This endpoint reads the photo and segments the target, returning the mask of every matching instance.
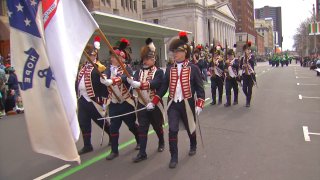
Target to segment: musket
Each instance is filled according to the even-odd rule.
[[[245,58],[244,56],[245,71],[245,74],[248,75],[249,75],[248,66],[248,59],[246,51],[244,53]],[[247,34],[246,41],[246,45],[248,45],[248,32]]]
[[[231,63],[227,63],[227,52],[228,50],[227,41],[225,38],[225,49],[224,64],[226,65],[227,69],[226,73],[225,71],[226,77],[224,78],[229,78],[230,80],[230,75],[228,71],[228,67],[230,64]]]
[[[212,56],[212,74],[211,75],[214,79],[216,77],[215,70],[215,59],[214,56],[216,47],[215,49],[215,42],[213,37],[213,44],[212,51],[213,49]]]

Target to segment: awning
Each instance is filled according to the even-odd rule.
[[[184,30],[167,27],[155,24],[142,21],[136,20],[115,15],[96,11],[91,12],[91,13],[94,18],[99,25],[101,30],[106,34],[110,36],[115,36],[139,38],[143,38],[150,37],[154,39],[160,39],[177,36],[179,32]],[[193,32],[185,31],[189,34]]]

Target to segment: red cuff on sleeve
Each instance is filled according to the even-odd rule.
[[[156,105],[157,105],[161,98],[157,95],[156,94],[152,100],[152,103]]]
[[[142,90],[146,90],[150,89],[150,83],[148,82],[141,82],[140,89]]]
[[[200,107],[201,108],[205,107],[204,106],[204,101],[205,103],[204,99],[198,98],[196,102],[196,106]]]
[[[113,84],[114,85],[119,85],[123,82],[122,81],[120,77],[114,77],[112,78]]]

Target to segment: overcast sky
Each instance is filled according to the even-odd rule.
[[[316,4],[316,0],[254,0],[254,8],[259,8],[263,7],[267,5],[269,6],[276,7],[280,6],[281,7],[282,15],[282,24],[283,44],[283,50],[292,49],[293,43],[294,43],[293,38],[297,28],[300,24],[302,22],[307,18],[312,16],[312,4]]]

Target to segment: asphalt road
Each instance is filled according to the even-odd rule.
[[[185,131],[179,131],[179,162],[176,169],[168,169],[170,157],[167,140],[168,127],[165,128],[166,150],[161,153],[157,152],[157,138],[154,133],[150,134],[147,149],[148,159],[137,164],[132,162],[132,158],[138,153],[134,150],[135,144],[125,124],[121,127],[120,141],[121,145],[120,156],[112,161],[106,161],[105,157],[111,148],[106,146],[108,140],[106,136],[103,146],[99,147],[101,130],[97,126],[93,125],[93,144],[95,151],[81,156],[82,164],[66,162],[44,155],[34,153],[31,148],[23,115],[10,116],[0,119],[0,180],[15,179],[34,179],[60,167],[66,168],[46,178],[49,179],[128,179],[132,180],[141,179],[193,179],[216,180],[289,180],[320,180],[320,133],[320,114],[320,79],[314,71],[293,64],[288,67],[273,68],[264,63],[259,63],[256,68],[258,84],[258,88],[253,88],[253,97],[250,109],[245,107],[245,98],[241,90],[238,105],[226,108],[222,105],[218,106],[207,105],[212,101],[208,99],[207,104],[200,117],[204,146],[202,146],[198,132],[198,150],[196,156],[188,157],[189,141]],[[210,84],[206,84],[206,97],[211,98]],[[76,144],[79,150],[82,145],[82,139]]]

